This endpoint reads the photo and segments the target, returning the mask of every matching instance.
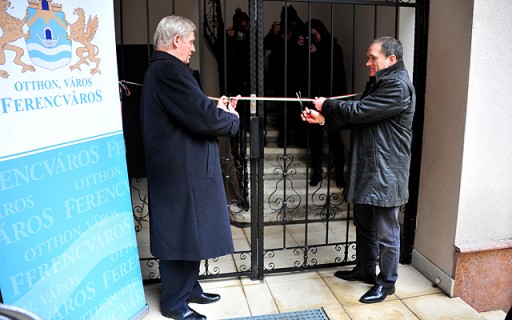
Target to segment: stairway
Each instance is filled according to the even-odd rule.
[[[331,178],[327,171],[327,159],[324,159],[323,172],[323,180],[316,186],[312,187],[308,185],[309,169],[307,165],[307,148],[301,148],[292,142],[285,148],[278,148],[278,129],[276,112],[270,109],[267,115],[266,136],[267,143],[264,149],[264,170],[263,177],[264,189],[263,212],[265,225],[281,224],[285,223],[290,224],[318,221],[323,221],[327,218],[337,220],[347,218],[347,205],[343,200],[342,190],[335,186],[334,171]],[[233,224],[243,227],[250,225],[251,219],[250,205],[243,209],[236,204],[230,203],[230,213]],[[247,154],[248,162],[246,167],[249,179],[249,193],[248,198],[250,202],[250,146],[247,144]],[[326,137],[324,137],[324,154],[327,155],[328,146]],[[250,142],[250,133],[248,132],[246,141]]]

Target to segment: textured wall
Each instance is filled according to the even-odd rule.
[[[466,116],[471,39],[472,17],[472,1],[459,0],[455,1],[432,0],[430,9],[425,118],[417,225],[415,248],[451,277],[454,257],[454,239],[457,226],[459,198]]]

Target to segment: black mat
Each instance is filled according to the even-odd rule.
[[[322,308],[317,309],[313,309],[300,311],[288,312],[284,313],[254,316],[238,318],[232,318],[228,320],[280,320],[284,319],[297,320],[329,320],[329,319]]]

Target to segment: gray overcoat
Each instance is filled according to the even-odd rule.
[[[322,112],[326,119],[326,126],[332,126],[349,125],[351,129],[351,140],[348,171],[348,181],[345,193],[345,198],[349,203],[360,204],[365,204],[382,207],[395,207],[407,203],[409,195],[408,186],[411,156],[412,134],[412,127],[416,102],[415,90],[402,60],[393,65],[376,73],[375,77],[371,77],[363,94],[360,101],[326,100],[322,107]]]

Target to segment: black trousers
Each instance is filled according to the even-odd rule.
[[[166,260],[160,260],[160,274],[162,286],[162,292],[160,300],[160,307],[167,312],[174,314],[181,314],[188,310],[188,299],[199,297],[203,292],[203,291],[198,281],[199,273],[200,261]]]
[[[395,285],[398,277],[398,269],[400,249],[400,227],[398,219],[399,207],[380,207],[368,205],[354,204],[354,221],[356,228],[356,254],[357,266],[365,269],[371,272],[375,273],[377,262],[378,261],[380,269],[376,282],[385,287],[390,287]]]

